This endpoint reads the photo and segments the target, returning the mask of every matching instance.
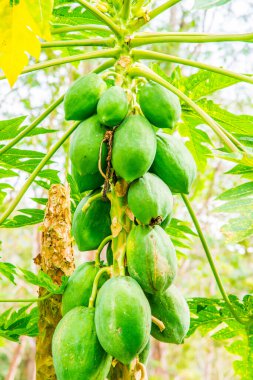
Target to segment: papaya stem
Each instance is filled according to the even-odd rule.
[[[105,26],[101,25],[91,24],[79,25],[64,27],[56,28],[51,31],[52,34],[58,34],[79,31],[93,30],[107,32],[110,34],[111,32],[109,28]]]
[[[0,303],[9,303],[7,302],[13,303],[11,302],[15,303],[17,302],[24,303],[31,303],[40,302],[45,300],[49,298],[54,294],[52,293],[48,293],[48,294],[42,297],[29,299],[0,299]]]
[[[122,19],[126,22],[128,21],[130,13],[131,7],[131,0],[124,0],[123,4],[122,13]]]
[[[253,84],[253,77],[238,73],[218,67],[195,61],[187,59],[158,52],[152,51],[133,49],[132,54],[133,58],[137,60],[142,59],[159,60],[177,63],[198,68],[210,71],[230,77],[234,78],[247,83]]]
[[[0,225],[6,220],[16,207],[19,203],[22,198],[39,173],[47,163],[54,154],[74,131],[80,123],[80,121],[78,121],[73,124],[71,128],[68,129],[58,141],[48,152],[44,157],[39,164],[34,170],[29,177],[22,187],[17,195],[9,205],[7,209],[2,215],[0,219]]]
[[[93,38],[88,39],[64,40],[56,41],[56,40],[48,42],[42,42],[41,45],[42,48],[67,47],[65,46],[109,46],[111,47],[115,45],[115,41],[114,38],[97,38],[91,39]]]
[[[102,250],[107,243],[112,240],[112,235],[110,235],[103,239],[103,240],[100,244],[96,252],[95,259],[95,264],[96,266],[100,266],[100,255]]]
[[[98,286],[99,280],[103,273],[109,273],[107,274],[111,275],[111,267],[104,267],[99,270],[95,277],[93,284],[91,296],[89,300],[89,304],[88,307],[90,308],[94,307],[94,304],[96,297],[98,289]]]
[[[182,100],[187,104],[204,120],[206,124],[210,126],[213,130],[220,138],[227,147],[233,152],[238,152],[238,148],[223,131],[220,127],[221,126],[190,98],[177,88],[147,67],[146,66],[138,65],[130,68],[128,73],[133,76],[137,76],[139,75],[152,80],[166,88],[178,96]]]
[[[86,212],[89,207],[90,207],[91,203],[98,199],[101,199],[102,198],[102,194],[101,192],[99,193],[94,195],[90,197],[83,207],[82,210],[82,212]]]
[[[196,215],[194,212],[189,200],[184,194],[180,194],[183,200],[190,215],[197,232],[203,248],[205,252],[208,261],[214,276],[218,287],[222,296],[228,307],[231,313],[238,322],[244,325],[248,322],[244,320],[238,315],[230,301],[222,283],[222,281],[220,277],[214,262],[213,258],[209,249],[208,245],[201,228]]]
[[[106,175],[103,171],[102,166],[102,150],[104,142],[104,138],[101,142],[99,152],[98,167],[100,173],[106,180]]]
[[[153,323],[158,327],[161,332],[165,330],[165,326],[163,322],[157,318],[153,316],[152,315],[152,319],[151,317]]]

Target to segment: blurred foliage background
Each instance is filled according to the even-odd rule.
[[[217,213],[213,210],[220,204],[216,197],[228,188],[238,185],[238,179],[229,175],[224,175],[233,165],[228,162],[210,159],[205,170],[199,174],[191,195],[192,202],[213,254],[228,293],[235,294],[240,297],[252,291],[253,282],[252,241],[248,239],[238,244],[229,244],[221,232],[221,226],[225,223],[226,215]],[[222,343],[207,336],[203,337],[198,331],[180,346],[166,345],[152,340],[152,350],[148,368],[150,380],[237,380],[233,370],[234,355],[227,352]],[[97,62],[64,65],[20,77],[12,90],[5,80],[0,83],[0,116],[1,120],[22,115],[28,115],[28,121],[39,115],[42,109],[64,92],[75,78],[91,69]],[[149,27],[161,31],[180,31],[229,33],[236,32],[245,33],[250,31],[253,14],[253,5],[251,0],[234,0],[222,6],[207,10],[194,10],[194,1],[186,0],[155,20]],[[180,45],[176,44],[156,45],[155,49],[162,51],[166,48],[168,53],[225,67],[238,72],[253,72],[252,47],[246,43],[233,43]],[[182,248],[179,258],[179,272],[175,283],[187,298],[196,297],[220,297],[219,293],[202,248],[197,238],[192,237],[188,243],[190,248]],[[3,260],[36,272],[33,259],[40,251],[40,225],[17,229],[0,229],[2,245],[0,255]],[[35,380],[34,358],[35,352],[35,342],[33,338],[23,337],[19,344],[0,338],[0,380]],[[214,99],[225,108],[235,113],[252,113],[252,98],[249,84],[240,83],[213,94]],[[36,296],[36,288],[18,279],[16,287],[3,277],[0,281],[0,298],[23,298]],[[36,136],[22,141],[23,147],[34,150],[47,150],[56,140],[56,136],[52,133]],[[68,142],[60,149],[55,158],[55,168],[60,170],[60,179],[64,182],[68,169]],[[66,127],[61,106],[41,124],[46,128],[62,130]],[[46,196],[46,190],[33,185],[22,202],[22,207],[30,207],[33,197],[42,198]],[[188,216],[180,197],[176,197],[175,217],[188,221]],[[14,188],[11,197],[15,197],[15,190],[20,187],[27,175],[21,176],[10,180]],[[76,265],[92,257],[92,253],[82,254],[76,251]],[[175,65],[163,63],[162,67],[168,74],[175,69]],[[182,66],[183,75],[190,75],[198,70]],[[0,313],[11,306],[15,309],[19,304],[0,304]],[[50,58],[50,48],[44,54],[46,59]]]

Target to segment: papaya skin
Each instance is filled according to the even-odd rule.
[[[116,126],[121,123],[126,116],[128,111],[128,102],[127,97],[125,91],[121,87],[117,86],[113,86],[106,90],[103,94],[99,100],[97,107],[97,112],[100,123],[108,127],[112,127]]]
[[[93,116],[82,122],[77,128],[73,134],[70,145],[70,157],[72,164],[75,168],[78,173],[82,176],[89,175],[95,175],[98,171],[98,164],[100,148],[106,129],[99,122],[97,115],[93,115]],[[102,167],[105,168],[106,165],[107,149],[105,144],[103,144],[102,155],[101,159],[102,163]]]
[[[95,321],[98,338],[104,350],[124,364],[129,364],[144,348],[148,342],[150,331],[151,319],[150,306],[141,288],[135,280],[128,276],[124,277],[114,277],[107,281],[101,288],[97,297],[95,313]]]
[[[146,173],[144,176],[138,179],[131,184],[128,193],[128,204],[130,208],[134,215],[140,223],[147,225],[151,224],[153,221],[158,220],[163,221],[168,215],[172,213],[173,205],[173,198],[170,190],[168,186],[157,176],[151,173]]]
[[[180,193],[189,194],[191,186],[196,177],[197,171],[195,162],[191,154],[182,141],[176,137],[160,132],[157,135],[157,149],[155,158],[150,171],[159,176],[169,187],[173,193]]]
[[[102,185],[104,181],[104,179],[100,173],[101,172],[99,172],[92,174],[80,175],[73,165],[72,164],[71,173],[75,181],[80,192],[81,193],[85,191],[91,190],[95,190],[96,189]]]
[[[109,371],[112,359],[102,348],[97,338],[94,321],[94,309],[81,306],[79,306],[68,312],[61,320],[57,326],[53,336],[52,345],[53,360],[57,378],[57,380],[82,380],[86,379],[93,380],[104,380],[106,377]]]
[[[152,227],[139,225],[132,228],[127,240],[127,263],[130,276],[135,279],[146,293],[155,293],[158,291],[164,291],[170,286],[176,275],[177,269],[177,261],[175,249],[169,237],[163,229],[159,226]]]
[[[172,284],[165,292],[161,293],[157,293],[153,295],[148,295],[149,300],[153,316],[157,318],[163,322],[166,328],[161,332],[157,326],[153,322],[152,325],[151,335],[158,340],[163,342],[170,343],[178,344],[182,343],[189,329],[190,323],[190,315],[189,308],[186,301],[179,290]]]
[[[154,130],[150,123],[142,115],[129,115],[115,131],[113,142],[112,159],[112,165],[116,172],[116,175],[124,179],[125,181],[130,182],[144,175],[148,171],[154,160],[156,149],[156,139]]]
[[[139,94],[139,103],[142,111],[144,115],[149,121],[153,125],[158,128],[168,128],[173,129],[178,121],[180,117],[181,113],[181,108],[179,98],[174,94],[170,91],[166,89],[162,86],[156,83],[152,82],[148,82],[141,87]]]
[[[101,95],[106,89],[106,84],[101,77],[94,73],[91,73],[76,80],[71,86],[68,90],[64,98],[65,120],[84,120],[93,115],[96,111],[97,104]]]

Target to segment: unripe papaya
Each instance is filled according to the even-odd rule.
[[[171,284],[175,277],[177,269],[177,262],[175,249],[169,237],[163,229],[159,226],[152,227],[139,225],[132,228],[127,240],[127,263],[130,276],[136,280],[141,286],[144,291],[151,294],[160,291],[164,291]]]
[[[84,251],[97,249],[102,240],[107,236],[111,234],[110,225],[111,225],[110,212],[110,203],[105,201],[101,199],[97,199],[93,201],[85,212],[81,211],[83,207],[89,198],[91,195],[86,197],[81,200],[76,209],[73,217],[72,226],[72,232],[75,240],[80,251]]]
[[[97,112],[99,120],[102,124],[107,126],[112,127],[116,126],[121,123],[126,116],[128,111],[128,102],[127,97],[125,91],[121,87],[117,86],[113,86],[105,91],[101,97],[98,103],[97,108]]]
[[[149,339],[147,344],[139,355],[139,361],[145,365],[147,364],[149,357],[151,347],[151,343],[150,339]]]
[[[64,98],[65,120],[84,120],[93,115],[96,111],[97,104],[99,99],[102,94],[106,89],[106,84],[101,77],[94,73],[91,73],[76,80],[71,86],[68,90]]]
[[[168,186],[157,176],[151,173],[146,173],[144,176],[131,183],[130,187],[128,191],[128,204],[130,208],[134,215],[140,223],[147,225],[155,221],[162,222],[168,215],[172,213],[173,205],[173,198],[170,190]]]
[[[167,227],[170,223],[172,219],[172,213],[168,215],[163,221],[160,225],[163,229],[166,229]]]
[[[188,194],[191,186],[196,176],[196,164],[191,154],[181,140],[173,136],[163,133],[157,133],[157,149],[155,158],[152,166],[151,171],[160,177],[170,188],[173,193],[181,193]]]
[[[141,288],[135,280],[128,276],[124,277],[114,277],[107,281],[101,288],[97,297],[95,313],[95,320],[97,335],[100,342],[105,351],[124,364],[129,364],[144,348],[148,341],[150,332],[151,318],[150,307],[146,297]]]
[[[172,129],[178,121],[180,117],[181,113],[181,108],[179,98],[173,93],[162,86],[153,82],[149,82],[141,87],[139,94],[139,101],[141,109],[144,115],[150,122],[152,124],[158,128],[168,128]]]
[[[63,294],[61,307],[63,316],[69,311],[75,307],[80,306],[85,306],[87,307],[89,303],[89,299],[91,295],[93,284],[95,277],[99,270],[99,268],[95,266],[95,262],[85,262],[76,268],[75,270],[68,280],[66,288]],[[105,281],[109,278],[107,273],[105,273],[100,277],[99,284],[99,288],[103,285]]]
[[[186,301],[179,290],[173,285],[172,285],[164,292],[157,293],[153,295],[148,295],[149,302],[151,307],[152,315],[162,321],[165,325],[165,329],[161,332],[159,328],[152,322],[152,328],[151,335],[158,340],[163,342],[179,344],[183,342],[183,340],[187,333],[190,325],[190,314],[188,305]]]
[[[101,172],[99,172],[92,174],[80,175],[73,165],[72,165],[71,169],[72,175],[77,185],[79,190],[81,193],[85,191],[91,190],[95,190],[96,189],[102,185],[104,181],[104,179],[100,173]]]
[[[73,165],[77,171],[81,176],[94,174],[98,172],[98,164],[100,148],[106,130],[99,122],[97,115],[95,115],[82,122],[77,128],[73,134],[70,145],[70,158]],[[107,149],[105,144],[103,144],[101,159],[103,170],[106,164]]]
[[[131,115],[125,119],[121,125],[117,128],[114,135],[112,155],[112,165],[116,172],[117,176],[121,177],[128,182],[130,182],[144,175],[149,169],[154,159],[156,148],[156,140],[155,133],[150,123],[142,115]]]
[[[79,306],[68,312],[61,320],[57,326],[53,336],[52,345],[53,362],[57,378],[57,380],[82,380],[86,379],[93,380],[104,380],[106,377],[109,371],[112,359],[102,348],[98,340],[95,329],[94,318],[94,309],[81,306]]]

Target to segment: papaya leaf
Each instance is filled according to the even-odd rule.
[[[170,223],[166,228],[166,232],[170,237],[176,249],[178,255],[185,256],[185,254],[178,250],[178,248],[182,248],[189,249],[189,242],[191,241],[191,237],[196,236],[195,232],[193,232],[189,226],[190,224],[181,220],[174,218],[173,217]]]
[[[44,1],[36,0],[37,1],[31,0],[25,0],[25,1],[30,12],[40,32],[40,37],[41,37],[46,40],[51,40],[50,22],[51,16],[53,10],[54,2],[53,0],[42,0]]]
[[[209,9],[214,7],[221,6],[228,3],[229,2],[233,0],[195,0],[194,8],[197,9]]]
[[[0,204],[2,204],[4,200],[7,195],[6,189],[11,189],[12,191],[13,187],[12,186],[6,183],[0,183]]]
[[[221,228],[222,233],[225,235],[227,240],[232,243],[238,243],[252,236],[253,234],[253,211],[248,210],[248,212],[243,214],[243,215],[244,216],[230,219],[229,220],[225,225],[224,224]]]
[[[241,177],[249,179],[253,179],[253,168],[250,166],[239,164],[238,164],[228,171],[225,173],[227,174],[237,175],[241,175]]]
[[[30,305],[27,305],[15,311],[10,308],[0,315],[0,336],[9,340],[13,341],[18,342],[21,336],[27,336],[34,337],[38,335],[38,320],[39,316],[37,307],[35,307],[30,310],[29,311]]]
[[[23,122],[26,118],[26,116],[21,116],[7,120],[1,120],[0,123],[0,140],[5,140],[13,138],[17,136],[20,132],[20,127]]]
[[[24,276],[24,280],[27,282],[37,286],[45,288],[49,292],[53,294],[63,294],[64,290],[66,287],[68,281],[68,277],[63,275],[62,279],[62,283],[60,286],[54,283],[51,277],[47,274],[40,270],[37,275],[30,271],[20,268],[20,269]]]
[[[73,2],[64,2],[63,4],[59,5],[54,8],[52,20],[53,24],[60,25],[73,25],[96,24],[103,24],[103,22],[96,17],[93,13],[88,10],[84,10],[84,7],[77,3],[75,4],[78,6],[73,7]]]
[[[1,225],[0,228],[18,228],[27,226],[42,223],[44,218],[44,210],[38,209],[34,209],[30,208],[32,209],[21,209],[17,211],[21,214],[19,214],[10,219],[5,220]]]
[[[219,195],[216,199],[227,201],[235,200],[239,198],[242,198],[247,197],[251,195],[253,195],[253,182],[248,182],[241,185],[234,187],[233,188],[226,191]]]
[[[16,285],[15,281],[15,277],[14,277],[17,273],[16,274],[16,269],[15,265],[14,265],[10,263],[0,262],[0,274],[5,277],[9,279],[14,285]]]
[[[70,188],[71,207],[71,211],[73,214],[75,210],[82,198],[82,196],[74,179],[72,175],[70,174],[67,175],[67,180],[69,184]]]

